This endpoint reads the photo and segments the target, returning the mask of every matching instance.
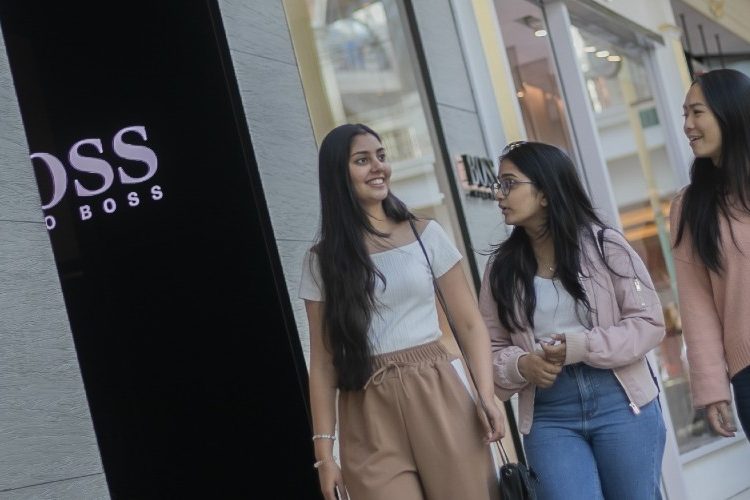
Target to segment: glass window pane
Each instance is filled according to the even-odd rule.
[[[658,367],[680,452],[684,453],[716,439],[716,435],[710,431],[703,411],[693,411],[690,398],[688,370],[677,302],[668,226],[670,202],[679,186],[667,155],[664,135],[658,117],[646,70],[639,52],[631,47],[626,48],[610,38],[606,38],[572,25],[571,31],[578,54],[578,59],[590,100],[625,236],[644,261],[653,280],[663,306],[668,335],[657,349]]]
[[[309,109],[318,142],[331,128],[344,123],[364,123],[380,134],[393,168],[391,185],[395,194],[421,215],[438,219],[449,233],[453,232],[444,199],[435,174],[436,158],[419,89],[404,21],[396,0],[307,0],[305,4],[294,1],[285,2]]]
[[[494,0],[499,23],[527,135],[529,139],[556,145],[574,157],[565,106],[556,73],[550,42],[543,21],[544,17],[540,8],[526,0]]]

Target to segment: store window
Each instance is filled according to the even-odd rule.
[[[284,1],[315,135],[319,143],[329,130],[342,123],[364,123],[380,134],[389,156],[393,171],[391,185],[395,194],[420,215],[437,219],[449,233],[454,233],[436,170],[436,149],[433,145],[415,70],[419,66],[412,61],[413,52],[403,16],[396,0],[307,0]]]
[[[568,152],[571,156],[575,156],[572,144],[565,107],[556,72],[548,34],[543,21],[544,17],[541,8],[525,0],[494,0],[495,6],[519,105],[527,135],[530,140],[553,144]]]
[[[703,410],[693,410],[690,398],[688,368],[679,315],[668,225],[670,203],[680,186],[667,155],[664,133],[660,124],[641,49],[604,34],[596,25],[579,23],[574,20],[571,32],[604,155],[625,236],[644,261],[660,296],[667,327],[667,335],[656,351],[658,371],[662,381],[676,439],[681,454],[718,439],[708,425]]]

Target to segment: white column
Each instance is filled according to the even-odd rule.
[[[683,475],[683,470],[678,445],[675,436],[670,410],[661,378],[658,374],[660,364],[653,350],[647,356],[649,362],[656,375],[657,382],[659,386],[659,399],[666,428],[666,436],[665,449],[661,467],[662,477],[662,483],[665,495],[665,500],[684,500],[689,498],[687,492]]]
[[[467,70],[467,74],[473,90],[477,113],[482,126],[482,130],[487,150],[487,156],[495,160],[502,150],[506,140],[493,88],[491,76],[484,57],[484,51],[472,5],[465,0],[451,0],[451,5]]]
[[[587,93],[584,79],[579,66],[570,29],[571,23],[566,5],[560,0],[545,3],[544,10],[553,53],[569,115],[574,142],[579,155],[580,167],[592,201],[599,214],[607,224],[620,229],[619,213],[605,159],[602,151],[594,116]]]
[[[690,82],[680,40],[680,30],[674,25],[664,25],[659,28],[666,45],[660,45],[647,52],[645,60],[650,78],[650,85],[652,89],[664,135],[668,156],[679,186],[683,186],[689,183],[689,170],[693,159],[693,155],[683,131],[682,105]]]

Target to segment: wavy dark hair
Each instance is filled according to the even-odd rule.
[[[326,345],[332,352],[338,387],[343,390],[356,390],[362,388],[372,373],[372,350],[368,335],[372,317],[378,307],[375,295],[376,277],[385,282],[385,278],[373,264],[365,243],[366,233],[384,237],[389,236],[374,229],[365,210],[360,204],[353,189],[349,169],[352,140],[358,135],[369,134],[381,141],[380,136],[370,128],[362,124],[344,124],[331,130],[322,142],[319,152],[319,184],[321,204],[321,226],[317,243],[313,249],[317,255],[325,298],[323,309],[323,333]],[[386,217],[400,222],[415,218],[403,202],[390,192],[382,202]]]
[[[498,160],[512,162],[548,200],[547,215],[543,230],[552,239],[557,264],[555,274],[565,289],[586,312],[587,318],[579,318],[583,324],[588,324],[588,314],[592,309],[579,278],[582,271],[581,261],[583,237],[596,243],[595,227],[607,228],[595,212],[591,202],[582,185],[573,163],[566,153],[554,146],[537,142],[519,142],[508,145]],[[533,317],[536,304],[534,280],[538,267],[529,237],[523,227],[516,226],[509,237],[495,248],[489,276],[492,294],[497,304],[500,321],[508,331],[515,332],[534,326]],[[523,317],[518,317],[517,303],[522,306]]]
[[[675,246],[681,242],[686,230],[689,231],[693,248],[707,268],[719,274],[723,269],[719,215],[730,219],[729,204],[731,199],[738,208],[750,214],[750,78],[737,70],[729,69],[717,69],[697,76],[692,84],[700,86],[708,106],[715,116],[720,127],[721,139],[720,164],[715,166],[710,158],[695,158],[691,168],[690,182],[682,197],[682,204],[675,242]],[[732,239],[737,245],[732,231]]]

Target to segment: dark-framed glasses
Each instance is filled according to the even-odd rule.
[[[504,178],[502,179],[498,179],[490,185],[493,197],[497,198],[498,194],[501,193],[505,197],[507,197],[512,189],[518,184],[535,184],[531,181],[525,181],[509,178]]]

